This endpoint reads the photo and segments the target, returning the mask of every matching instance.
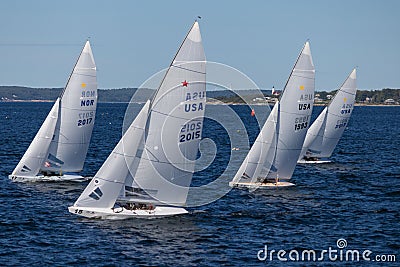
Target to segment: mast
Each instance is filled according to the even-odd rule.
[[[161,87],[171,68],[172,67],[175,60],[185,42],[188,36],[197,22],[197,19],[195,19],[194,23],[193,23],[179,47],[179,48],[175,54],[165,74],[151,100],[150,101],[150,111],[152,110],[153,102],[155,99],[155,97],[159,91]]]
[[[66,84],[62,91],[61,91],[60,95],[59,96],[61,100],[67,87],[69,83],[75,69],[78,63],[81,56],[86,45],[89,41],[89,39],[87,39],[87,42],[86,40],[85,44],[82,49],[78,57],[70,74]]]
[[[302,49],[297,58],[294,65],[293,66],[290,74],[285,84],[284,88],[279,96],[278,100],[280,101],[282,97],[290,79],[300,58],[303,53],[304,49],[305,49],[306,45],[309,45],[309,41],[307,40],[305,44],[304,44]]]

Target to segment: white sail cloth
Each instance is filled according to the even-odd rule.
[[[54,137],[49,149],[49,159],[50,167],[43,166],[43,171],[58,172],[78,172],[82,170],[88,149],[94,125],[97,102],[97,88],[96,67],[89,41],[87,41],[77,62],[74,68],[67,84],[61,96],[60,114],[55,131]]]
[[[13,172],[11,176],[35,177],[41,172],[45,172],[51,174],[61,175],[65,172],[77,172],[82,170],[89,144],[94,124],[97,101],[97,91],[96,68],[92,52],[89,41],[87,41],[70,76],[66,86],[57,100],[45,121],[23,157]]]
[[[152,99],[148,101],[118,144],[90,183],[75,203],[73,207],[112,208],[118,199],[129,197],[131,202],[141,202],[145,199],[154,203],[162,203],[168,205],[184,205],[193,173],[203,126],[203,121],[206,97],[205,88],[205,57],[198,22],[195,22],[187,35],[168,70],[161,84]],[[129,188],[129,192],[124,190]]]
[[[327,158],[331,156],[347,125],[353,110],[357,88],[356,83],[356,69],[353,69],[352,71],[335,95],[329,104],[321,113],[309,129],[303,145],[302,153],[300,154],[299,161],[305,156],[308,157]]]
[[[297,60],[279,100],[275,105],[256,140],[239,170],[231,182],[234,184],[240,182],[252,183],[257,182],[262,182],[266,179],[290,179],[295,168],[310,121],[311,114],[313,106],[315,82],[315,70],[311,54],[309,43],[306,42]]]

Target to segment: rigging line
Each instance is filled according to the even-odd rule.
[[[347,118],[347,116],[345,116],[350,114],[338,114],[340,115],[333,113],[329,112],[329,108],[327,113],[330,115],[334,116],[338,118]]]
[[[304,113],[299,113],[284,111],[283,110],[280,112],[287,114],[291,114],[301,116],[310,116],[312,115],[302,114]]]
[[[344,88],[337,90],[351,95],[356,95],[356,93],[349,92],[345,90],[344,89]],[[347,89],[351,89],[353,88],[349,88]]]
[[[297,77],[311,80],[315,80],[316,79],[312,77],[308,77],[300,75],[292,74],[291,77]]]
[[[179,117],[177,116],[173,116],[169,114],[157,111],[158,110],[153,110],[151,111],[168,117],[175,118],[183,120],[188,120],[188,118]],[[198,118],[200,119],[195,118],[194,119],[190,119],[190,121],[199,121],[203,119]]]
[[[66,89],[67,88],[73,74],[78,62],[79,62],[79,60],[83,53],[84,48],[86,44],[86,41],[85,44],[81,51],[81,52],[78,58],[77,59],[75,64],[69,77],[65,87],[64,88],[61,92],[60,95],[61,100],[63,96]]]
[[[121,156],[133,158],[137,156],[135,155],[129,155],[118,152],[113,152],[113,154],[120,155]]]
[[[277,150],[284,151],[300,151],[303,149],[295,149],[285,148],[287,149],[281,148],[277,148]]]
[[[189,164],[186,162],[169,162],[161,161],[157,159],[158,160],[152,160],[148,158],[141,158],[144,160],[151,161],[149,162],[154,162],[158,163],[172,165],[170,164],[175,165],[181,165],[185,164],[186,167]],[[192,172],[183,170],[181,168],[181,171],[189,173],[193,173]],[[195,164],[196,163],[192,163],[193,167]],[[153,155],[149,150],[148,152]],[[174,166],[172,166],[175,168],[178,168]]]
[[[197,21],[195,21],[187,33],[184,39],[174,57],[170,64],[170,65],[163,78],[159,86],[154,94],[154,95],[150,102],[149,110],[151,110],[153,105],[153,103],[162,85],[168,74],[173,63],[178,55],[180,51],[187,39],[187,38],[192,30],[194,26]]]
[[[337,90],[335,94],[332,98],[329,104],[332,103],[335,98],[339,93],[340,91],[345,92],[352,95],[356,95],[356,91],[354,94],[348,92],[344,90],[341,89],[345,89],[343,87],[347,81],[350,77],[351,73],[342,84],[340,88]]]
[[[76,75],[90,77],[96,77],[96,75],[84,74],[77,72],[73,72],[72,75]]]
[[[299,61],[302,55],[304,50],[307,43],[308,42],[306,42],[303,47],[300,53],[297,58],[295,63],[294,66],[293,66],[289,76],[283,89],[278,99],[279,100],[281,100],[282,96],[284,92],[285,91],[290,79],[294,72],[297,64]]]
[[[174,65],[171,65],[171,67],[173,67],[185,70],[192,72],[206,75],[206,74],[205,72],[201,72],[199,71],[193,70],[186,68]]]
[[[103,178],[98,176],[94,176],[93,179],[97,179],[102,180],[108,182],[120,184],[126,184],[123,182],[119,182],[114,179],[110,180],[106,179],[108,178]]]
[[[280,128],[281,106],[279,101],[278,100],[277,107],[277,111],[275,127],[274,142],[275,140],[275,152],[273,158],[271,162],[271,167],[267,174],[265,178],[270,174],[272,166],[276,169],[277,176],[278,174],[278,170],[275,166],[278,162],[277,163],[278,145],[280,138]],[[275,178],[278,179],[278,176]],[[289,79],[288,80],[289,82]],[[286,89],[286,86],[285,87]]]

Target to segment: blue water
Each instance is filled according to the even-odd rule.
[[[190,208],[190,215],[160,219],[137,219],[121,221],[92,220],[78,217],[69,213],[66,208],[74,203],[86,184],[47,183],[27,184],[13,183],[7,178],[25,151],[51,107],[52,103],[0,103],[1,140],[0,149],[0,265],[5,266],[65,266],[143,266],[147,265],[168,266],[244,266],[283,265],[294,264],[279,261],[275,254],[273,262],[257,260],[257,252],[267,245],[270,250],[311,250],[321,251],[330,247],[337,249],[336,241],[340,238],[347,239],[347,249],[371,250],[374,254],[396,254],[397,265],[400,260],[400,162],[399,158],[400,138],[400,107],[355,107],[350,123],[332,157],[334,163],[317,166],[297,166],[292,180],[297,186],[287,189],[250,192],[233,190],[218,200],[203,206]],[[120,138],[126,104],[99,104],[92,141],[85,166],[84,175],[93,176]],[[194,176],[193,185],[205,185],[223,173],[230,156],[244,157],[246,150],[232,151],[224,133],[224,129],[211,120],[206,120],[203,136],[215,139],[218,147],[217,156],[212,165]],[[235,111],[244,119],[252,144],[259,130],[254,118],[249,116],[250,110],[243,106],[234,106]],[[324,263],[339,265],[347,262],[329,261],[326,257]],[[236,170],[232,170],[223,179],[229,181]],[[369,265],[383,266],[388,264],[369,262]],[[211,191],[200,196],[206,198],[212,195]],[[314,110],[314,116],[322,109],[317,106]],[[299,265],[309,266],[311,262],[300,262]],[[216,113],[220,107],[212,106]]]

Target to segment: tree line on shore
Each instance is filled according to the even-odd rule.
[[[54,101],[61,92],[62,88],[34,88],[18,86],[0,86],[0,101]],[[384,88],[385,89],[373,90],[357,90],[356,101],[358,103],[375,104],[381,104],[385,103],[385,100],[392,99],[396,102],[400,102],[400,89],[396,89]],[[215,99],[222,102],[229,103],[241,103],[253,100],[262,97],[260,94],[255,94],[253,90],[243,90],[240,96],[229,90],[221,90],[217,91],[208,91],[206,96],[210,99]],[[129,102],[137,89],[135,88],[121,88],[119,89],[99,89],[98,94],[99,102]],[[316,91],[316,95],[321,102],[327,102],[334,95],[336,91]],[[278,96],[272,96],[271,90],[262,90],[264,97],[273,99]]]

